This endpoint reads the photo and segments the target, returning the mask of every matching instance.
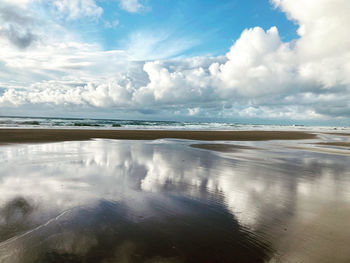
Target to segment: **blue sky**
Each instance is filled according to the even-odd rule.
[[[350,0],[224,0],[220,1],[206,0],[50,0],[0,0],[0,115],[116,118],[117,119],[209,120],[213,121],[230,120],[236,122],[329,124],[350,125],[350,17],[347,12],[350,8]]]
[[[99,42],[105,50],[124,49],[128,47],[128,42],[133,35],[139,34],[146,38],[148,34],[154,37],[158,35],[165,35],[161,41],[166,45],[171,45],[179,39],[190,42],[188,49],[182,50],[169,57],[184,56],[223,55],[240,35],[244,29],[259,26],[267,30],[273,26],[278,26],[281,37],[284,41],[289,41],[298,37],[296,33],[297,25],[286,18],[285,14],[271,5],[268,0],[257,1],[253,0],[232,0],[228,1],[200,0],[174,1],[166,0],[143,1],[144,7],[137,13],[119,10],[117,1],[102,1],[98,2],[104,10],[99,20],[91,19],[91,17],[86,17],[74,21],[70,20],[64,21],[64,25],[79,34],[86,42]]]

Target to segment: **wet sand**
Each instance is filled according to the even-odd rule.
[[[191,144],[190,146],[194,148],[209,150],[213,151],[224,152],[235,152],[246,149],[252,150],[258,148],[242,145],[225,144],[219,143],[208,144],[204,144],[200,143],[202,144]]]
[[[350,136],[350,133],[343,133],[340,132],[336,133],[327,133],[325,134],[334,135],[339,136],[337,135],[342,136]]]
[[[313,141],[282,141],[281,136],[295,139],[295,132],[170,132],[170,136],[189,136],[193,139],[208,140],[216,136],[241,142],[203,142],[163,140],[150,143],[140,138],[162,138],[170,131],[124,131],[56,130],[38,138],[42,130],[19,130],[10,140],[0,137],[5,142],[12,144],[0,146],[0,263],[90,262],[288,262],[350,262],[350,157],[337,150],[316,143],[339,143],[339,136],[323,136]],[[131,134],[135,140],[88,140],[102,136],[118,136],[123,139]],[[314,139],[317,135],[297,133],[298,139]],[[20,142],[49,142],[60,141],[73,134],[67,142],[13,144]],[[17,141],[13,138],[29,131],[29,136]]]
[[[229,145],[220,143],[195,144],[199,149],[193,147],[193,142],[184,140],[179,143],[169,140],[154,142],[119,140],[94,140],[90,141],[64,142],[42,144],[13,144],[0,147],[0,263],[95,262],[310,262],[350,262],[350,226],[350,160],[348,156],[321,153],[280,147],[273,141],[249,142]],[[287,143],[292,145],[301,141]]]
[[[49,142],[72,141],[89,140],[94,138],[109,139],[143,140],[151,140],[168,138],[210,141],[253,141],[276,140],[289,140],[312,139],[318,137],[314,134],[305,132],[291,131],[199,131],[151,130],[121,130],[77,129],[0,129],[0,144],[13,143],[36,143]]]
[[[329,146],[347,147],[350,147],[350,142],[321,142],[316,144],[322,145]]]

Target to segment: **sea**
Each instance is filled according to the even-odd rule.
[[[0,117],[0,128],[44,128],[67,129],[125,129],[134,130],[139,129],[143,130],[147,129],[158,130],[277,130],[288,130],[311,131],[329,131],[350,132],[350,127],[313,126],[297,125],[256,124],[247,124],[228,122],[218,122],[174,121],[135,120],[107,119],[68,118],[48,117],[8,117]]]

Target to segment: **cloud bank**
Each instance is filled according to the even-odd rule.
[[[245,29],[225,55],[217,57],[202,57],[137,61],[130,50],[104,51],[98,44],[87,44],[65,33],[66,39],[58,41],[57,36],[47,36],[34,22],[28,23],[33,17],[19,15],[10,11],[3,6],[0,10],[0,43],[2,47],[0,55],[0,77],[3,89],[0,93],[0,107],[24,109],[29,106],[39,108],[49,104],[58,107],[84,107],[108,111],[116,111],[161,112],[169,117],[175,115],[206,117],[211,118],[247,118],[305,120],[328,120],[337,118],[341,121],[348,118],[350,111],[350,29],[350,17],[346,11],[350,9],[350,2],[346,0],[311,0],[306,3],[302,0],[272,0],[272,5],[283,12],[298,25],[299,38],[290,42],[283,42],[276,26],[266,30],[260,27]],[[98,17],[103,10],[95,7],[95,1],[72,1],[56,0],[55,4],[58,10],[64,14],[69,11],[68,18],[73,19],[81,15],[80,11],[74,11],[77,7],[85,9],[84,14]],[[138,12],[143,7],[138,1],[119,1],[120,7],[130,12]],[[52,27],[57,32],[62,29],[55,23]]]

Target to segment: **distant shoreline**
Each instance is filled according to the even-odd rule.
[[[225,131],[211,131],[175,130],[110,130],[88,129],[10,129],[4,128],[0,130],[0,144],[17,143],[35,143],[88,140],[96,138],[105,139],[136,140],[175,139],[201,140],[204,141],[254,141],[277,140],[290,140],[313,139],[317,138],[317,135],[312,133],[299,131]]]

